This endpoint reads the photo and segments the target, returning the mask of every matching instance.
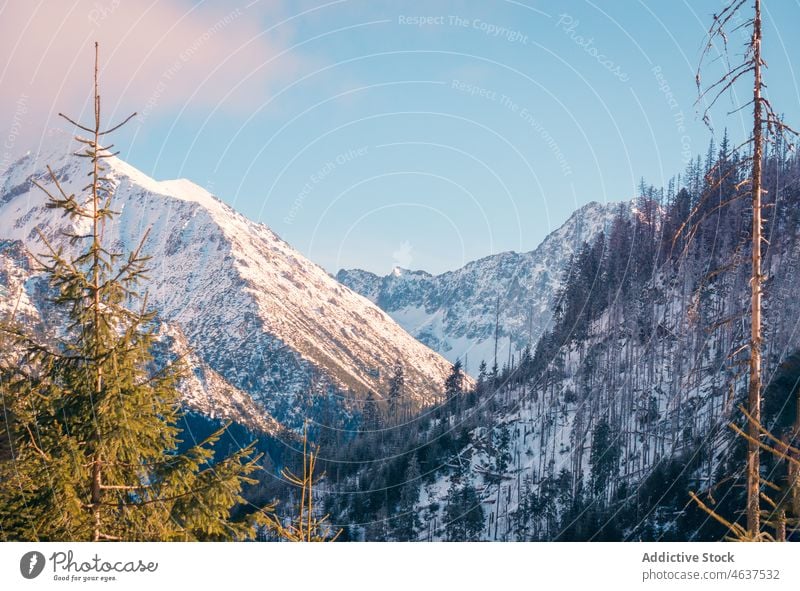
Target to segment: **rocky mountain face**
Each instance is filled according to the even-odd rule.
[[[195,408],[212,415],[230,416],[265,429],[275,421],[297,429],[306,418],[348,421],[359,415],[358,403],[368,391],[385,396],[389,370],[398,361],[405,369],[405,394],[414,406],[426,405],[440,391],[451,364],[412,337],[377,306],[341,284],[278,237],[268,227],[250,221],[199,186],[185,179],[157,182],[116,157],[106,160],[115,190],[113,209],[120,213],[104,228],[104,239],[113,251],[129,252],[149,229],[143,251],[152,257],[147,288],[150,302],[159,311],[165,335],[177,349],[188,349],[197,387],[187,401]],[[49,164],[67,193],[79,193],[86,181],[85,161],[69,154],[76,149],[70,139],[54,133],[40,154],[24,156],[0,174],[0,281],[3,311],[37,318],[47,305],[46,291],[37,277],[31,255],[44,252],[38,231],[54,244],[67,246],[60,230],[80,231],[71,220],[45,207],[46,196],[30,182],[35,179],[50,186],[45,167]]]
[[[468,370],[475,374],[481,359],[491,368],[495,359],[495,335],[497,339],[498,366],[506,363],[510,354],[516,354],[528,344],[534,346],[551,321],[558,293],[563,284],[563,273],[571,258],[585,241],[590,241],[606,228],[614,214],[621,208],[630,208],[629,204],[601,204],[592,202],[577,210],[562,226],[547,236],[536,250],[527,253],[506,252],[486,257],[469,263],[458,270],[434,276],[423,271],[413,271],[397,268],[391,274],[382,277],[359,269],[338,271],[337,280],[374,302],[416,338],[451,361],[468,358]]]
[[[367,539],[594,540],[719,540],[731,533],[699,508],[689,495],[693,491],[726,520],[743,521],[746,441],[728,426],[747,423],[738,407],[746,400],[750,302],[750,210],[747,195],[737,199],[748,172],[725,148],[704,167],[694,163],[683,178],[664,189],[646,188],[628,211],[619,211],[604,231],[579,249],[567,267],[551,323],[538,340],[533,354],[480,381],[472,397],[454,402],[395,436],[380,465],[362,465],[360,473],[342,479],[339,522],[353,522],[353,531]],[[764,162],[765,197],[764,294],[763,392],[762,423],[777,440],[797,445],[800,396],[800,275],[797,271],[800,254],[800,159],[785,152],[772,153]],[[786,464],[764,451],[761,474],[773,484],[763,490],[771,499],[791,496],[791,474]],[[349,495],[351,481],[368,482],[375,493],[365,501]],[[761,507],[773,524],[780,522],[766,499]],[[411,505],[421,524],[401,519]],[[427,474],[416,484],[395,474]],[[396,452],[397,441],[408,442],[405,453]],[[401,491],[384,502],[384,490]],[[371,526],[388,514],[382,528]]]
[[[253,431],[274,435],[281,431],[281,425],[261,406],[256,403],[251,396],[230,384],[193,351],[179,326],[162,321],[159,326],[159,349],[155,356],[165,359],[183,358],[190,369],[180,387],[184,395],[184,402],[188,408],[212,419],[225,419],[233,421]],[[44,279],[35,273],[37,265],[35,259],[20,240],[1,240],[0,245],[0,318],[14,318],[27,324],[35,326],[43,333],[52,332],[52,325],[58,325],[58,319],[48,302],[52,295]]]

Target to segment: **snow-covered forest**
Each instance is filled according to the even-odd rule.
[[[137,115],[106,122],[101,104],[101,50],[95,42],[91,113],[79,121],[59,113],[65,129],[46,132],[38,149],[7,159],[0,175],[0,541],[598,541],[797,541],[800,515],[800,159],[794,147],[797,135],[766,96],[760,0],[727,4],[711,20],[695,81],[712,138],[707,149],[661,186],[642,178],[634,197],[600,203],[586,199],[531,251],[496,251],[439,274],[397,265],[386,276],[356,267],[328,271],[265,224],[249,219],[211,190],[186,179],[158,181],[126,161],[109,139]],[[709,126],[715,103],[743,84],[751,94],[736,107],[747,110],[745,138],[735,141]],[[747,31],[743,53],[705,81],[711,47],[727,46],[729,28]],[[348,167],[369,151],[348,151]]]

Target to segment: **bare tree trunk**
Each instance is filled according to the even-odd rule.
[[[800,517],[800,463],[791,461],[787,464],[787,481],[790,493],[789,507],[795,518]],[[796,402],[796,416],[793,430],[790,437],[790,441],[796,446],[800,432],[800,392],[798,392]],[[794,454],[794,458],[800,461],[798,454]]]
[[[761,66],[761,21],[760,0],[755,0],[752,43],[754,74],[753,109],[753,157],[752,180],[752,264],[751,287],[751,328],[749,369],[748,410],[752,419],[748,425],[747,476],[747,528],[749,535],[756,539],[760,532],[760,462],[758,441],[760,437],[759,426],[761,418],[761,315],[762,277],[761,270],[762,214],[761,194],[762,190],[762,169],[763,147],[762,133]]]
[[[95,348],[95,403],[99,402],[102,394],[103,380],[99,346],[100,338],[100,294],[99,290],[100,246],[100,234],[98,206],[99,176],[99,162],[100,112],[100,99],[98,87],[98,42],[95,46],[94,90],[94,107],[95,123],[92,149],[93,155],[92,184],[93,216],[93,240],[92,283],[94,314]],[[102,457],[98,448],[93,456],[92,469],[91,502],[93,509],[94,526],[93,541],[99,541],[101,536]],[[97,444],[99,449],[100,440],[99,426],[96,426],[97,432]]]
[[[499,329],[499,301],[500,297],[497,294],[496,305],[496,316],[495,320],[494,343],[494,365],[493,369],[498,367],[498,351]]]
[[[778,523],[776,529],[775,542],[786,542],[787,529],[786,526],[786,514],[785,510],[781,509],[778,516]]]

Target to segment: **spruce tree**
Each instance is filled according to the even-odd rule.
[[[362,418],[362,426],[365,432],[381,430],[382,425],[380,409],[378,407],[379,400],[372,391],[369,391],[363,403]]]
[[[491,455],[493,465],[492,468],[495,476],[498,480],[505,475],[512,460],[511,454],[509,450],[510,446],[511,436],[509,429],[506,424],[492,430]]]
[[[617,438],[606,418],[602,418],[596,425],[593,432],[590,456],[591,471],[593,490],[596,495],[602,494],[605,490],[606,486],[616,473],[621,452]]]
[[[457,359],[453,365],[450,373],[445,381],[445,395],[447,400],[450,400],[463,393],[464,381],[464,375],[460,359]]]
[[[181,380],[185,367],[179,362],[158,364],[154,356],[156,315],[141,292],[149,258],[141,252],[147,235],[134,251],[124,256],[103,241],[103,227],[114,218],[114,185],[105,172],[104,160],[113,156],[105,136],[130,120],[106,130],[101,126],[101,105],[98,83],[97,47],[95,43],[93,123],[87,127],[61,115],[89,137],[76,137],[82,148],[78,155],[88,163],[90,182],[79,195],[66,194],[52,169],[46,182],[37,184],[47,195],[47,207],[64,213],[78,230],[63,237],[64,247],[39,235],[47,251],[36,259],[54,294],[52,303],[58,323],[39,332],[11,320],[2,326],[3,347],[0,356],[0,394],[4,408],[10,411],[9,432],[12,458],[0,463],[0,534],[10,540],[85,541],[143,541],[242,539],[251,533],[253,518],[232,519],[232,511],[243,503],[242,490],[260,459],[249,446],[217,461],[213,449],[223,430],[181,452]]]
[[[486,362],[483,359],[480,363],[476,388],[478,394],[480,395],[484,392],[489,375]]]
[[[390,377],[388,394],[389,404],[389,418],[392,423],[398,423],[402,419],[398,415],[403,403],[404,387],[405,383],[404,370],[402,365],[399,360],[395,362],[392,376]]]
[[[414,540],[422,524],[416,506],[418,500],[421,478],[419,465],[416,454],[412,454],[405,472],[398,507],[398,513],[394,520],[396,538],[400,541],[410,541]]]
[[[473,541],[479,539],[484,526],[484,514],[480,499],[473,485],[469,481],[459,485],[454,478],[449,486],[444,515],[446,536],[448,541]]]

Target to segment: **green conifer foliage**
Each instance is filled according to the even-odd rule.
[[[260,459],[249,446],[223,459],[214,459],[214,445],[224,432],[224,428],[182,452],[180,422],[182,415],[178,385],[185,369],[179,360],[164,366],[153,358],[157,314],[149,308],[146,297],[141,295],[149,258],[141,254],[146,235],[136,250],[124,256],[103,242],[103,228],[116,214],[113,209],[114,183],[106,175],[105,159],[112,156],[105,136],[119,127],[102,130],[95,54],[94,125],[84,126],[64,117],[89,137],[76,137],[83,149],[77,154],[89,164],[89,184],[79,195],[66,195],[54,171],[39,186],[48,196],[47,207],[62,211],[78,230],[68,235],[70,246],[64,249],[40,235],[47,253],[36,258],[53,291],[56,325],[35,330],[10,318],[0,330],[0,402],[5,410],[10,453],[0,460],[0,538],[11,540],[146,541],[240,539],[248,537],[262,511],[237,511],[250,517],[232,520],[232,510],[243,503],[242,493]]]

